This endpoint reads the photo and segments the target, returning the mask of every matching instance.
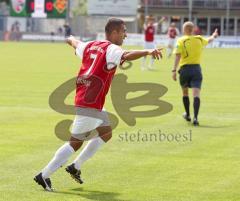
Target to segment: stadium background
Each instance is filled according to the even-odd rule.
[[[11,1],[7,1],[1,1],[0,6],[0,40],[16,40],[16,34],[10,34],[15,22],[19,23],[18,27],[20,32],[19,36],[17,40],[64,40],[64,24],[69,24],[74,35],[78,36],[83,40],[89,40],[97,38],[97,35],[104,32],[103,28],[107,18],[114,16],[119,17],[125,20],[128,29],[128,33],[137,33],[140,35],[133,35],[129,34],[129,38],[125,44],[138,45],[143,42],[141,36],[144,20],[144,16],[152,14],[157,21],[165,15],[166,19],[163,24],[159,26],[157,38],[160,44],[164,43],[166,31],[171,22],[175,22],[180,32],[184,21],[191,20],[199,27],[201,35],[209,35],[217,27],[221,36],[218,40],[221,42],[215,43],[214,47],[218,46],[239,47],[240,21],[240,0],[195,0],[191,1],[183,0],[144,0],[120,1],[76,0],[69,1],[69,4],[65,4],[65,10],[60,12],[56,12],[48,9],[49,4],[56,5],[57,0],[51,0],[45,1],[45,11],[49,14],[44,18],[32,18],[31,15],[34,0],[22,0],[25,4],[24,8],[26,11],[24,18],[24,14],[18,14],[13,12],[14,5],[10,6]],[[63,3],[68,1],[59,1]],[[135,38],[134,42],[131,38]],[[160,36],[163,36],[162,41]]]

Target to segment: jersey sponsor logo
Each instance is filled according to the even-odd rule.
[[[88,47],[88,51],[94,51],[95,50],[101,53],[104,53],[104,51],[101,47],[97,46],[93,46],[89,48]]]
[[[149,33],[153,33],[154,31],[151,27],[148,31]]]
[[[86,85],[84,86],[89,87],[91,85],[91,81],[87,80],[85,77],[81,76],[77,78],[76,84],[79,85]]]

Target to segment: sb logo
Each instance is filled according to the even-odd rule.
[[[151,83],[127,83],[127,76],[123,74],[117,74],[114,78],[112,83],[111,92],[111,97],[114,109],[121,120],[125,122],[129,126],[136,126],[136,118],[142,118],[155,117],[166,114],[171,111],[173,107],[170,103],[158,99],[161,97],[167,92],[167,88],[161,84]],[[59,113],[69,115],[75,115],[76,111],[74,105],[68,105],[64,102],[67,97],[75,88],[76,78],[72,78],[61,85],[53,91],[49,98],[49,104],[52,109]],[[73,121],[68,119],[60,121],[55,128],[55,133],[57,137],[63,140],[68,140],[71,134],[69,129]],[[119,122],[118,117],[114,114],[108,112],[108,115],[111,122],[112,129],[116,128]],[[140,91],[146,91],[145,94],[138,97],[127,99],[127,94],[131,92],[138,92]],[[131,109],[140,106],[155,106],[155,109],[149,110],[144,110],[132,111]]]

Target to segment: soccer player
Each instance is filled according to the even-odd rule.
[[[146,22],[145,22],[143,27],[144,31],[144,49],[155,49],[156,47],[155,39],[154,37],[156,32],[158,28],[158,25],[162,23],[165,19],[164,17],[159,20],[159,22],[155,22],[155,18],[151,15],[146,17]],[[153,56],[150,60],[150,62],[147,68],[146,67],[146,57],[143,57],[142,66],[142,70],[146,70],[147,69],[152,70],[153,68],[154,59]]]
[[[201,35],[202,34],[201,30],[199,26],[195,25],[194,30],[194,34],[197,35]]]
[[[175,23],[171,23],[169,28],[168,29],[168,33],[167,31],[168,38],[167,53],[167,57],[170,58],[172,54],[173,50],[175,46],[176,38],[179,34],[179,30],[176,28],[176,24]]]
[[[183,24],[183,30],[184,36],[178,39],[176,48],[175,48],[174,52],[176,55],[174,67],[172,71],[172,76],[173,80],[177,80],[176,74],[178,66],[180,66],[179,74],[180,84],[182,88],[183,96],[183,103],[185,110],[183,116],[186,121],[191,121],[190,113],[189,108],[190,104],[188,92],[188,88],[192,88],[193,95],[194,99],[193,103],[194,113],[193,125],[197,126],[199,125],[198,118],[198,114],[200,106],[200,92],[202,81],[202,74],[200,65],[202,50],[205,46],[213,41],[218,36],[218,32],[217,28],[209,38],[205,38],[199,35],[193,35],[194,28],[194,24],[189,21]]]
[[[72,35],[67,39],[67,43],[75,49],[75,54],[82,59],[82,65],[78,74],[76,82],[76,94],[75,98],[76,116],[72,126],[71,137],[68,141],[57,150],[53,158],[39,174],[33,179],[47,191],[52,191],[52,185],[50,179],[51,175],[68,161],[69,157],[81,147],[84,141],[92,135],[91,131],[96,130],[98,135],[93,136],[81,152],[71,164],[66,167],[66,171],[79,183],[83,183],[80,170],[85,161],[86,161],[94,155],[100,147],[111,139],[112,135],[112,131],[107,113],[103,108],[106,94],[107,94],[117,67],[117,66],[125,61],[130,61],[149,55],[158,60],[162,55],[159,49],[126,51],[120,48],[126,36],[126,27],[122,19],[110,18],[105,27],[106,40],[100,41],[83,42],[75,39]]]

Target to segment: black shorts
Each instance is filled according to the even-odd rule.
[[[202,76],[201,68],[199,64],[192,64],[190,65],[186,65],[182,66],[180,70],[179,69],[180,78],[179,76],[180,84],[183,88],[199,88],[200,90],[201,86],[203,77]]]

